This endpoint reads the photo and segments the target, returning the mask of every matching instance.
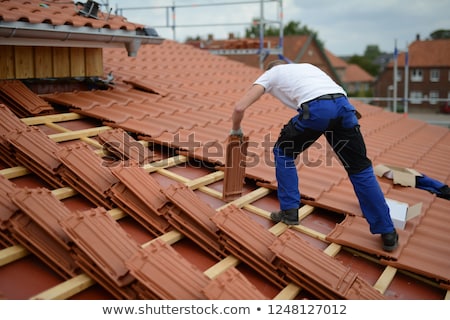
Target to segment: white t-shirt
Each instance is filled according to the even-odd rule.
[[[254,83],[261,85],[265,88],[265,92],[271,94],[282,102],[287,106],[296,110],[299,108],[302,103],[312,100],[322,95],[338,93],[346,94],[345,90],[331,79],[327,74],[317,67],[311,64],[305,63],[296,64],[292,63],[274,66],[259,77]]]

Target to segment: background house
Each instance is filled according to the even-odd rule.
[[[334,55],[329,51],[325,49],[325,52],[332,66],[339,77],[341,84],[346,90],[349,96],[354,97],[365,97],[373,95],[372,88],[375,78],[366,71],[356,64],[348,63],[344,60]]]
[[[404,106],[405,86],[405,80],[407,87],[408,107],[416,110],[429,111],[439,111],[439,106],[450,99],[450,39],[426,40],[421,40],[418,38],[408,46],[408,52],[402,52],[398,54],[397,65],[397,86],[398,110],[402,111]],[[394,61],[391,61],[380,74],[374,86],[375,96],[382,97],[393,97],[393,87]],[[379,104],[385,106],[392,106],[391,101],[380,101]],[[408,70],[405,76],[405,65]]]

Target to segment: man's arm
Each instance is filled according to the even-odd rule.
[[[232,130],[236,131],[240,130],[242,118],[243,120],[245,110],[260,98],[264,93],[264,87],[258,84],[254,84],[240,100],[236,102],[232,117]]]

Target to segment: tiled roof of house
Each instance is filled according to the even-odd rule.
[[[342,68],[346,68],[347,66],[347,62],[330,52],[329,50],[325,49],[325,52],[330,62],[334,67],[339,69]]]
[[[438,39],[436,40],[419,40],[415,41],[408,46],[408,63],[410,67],[450,67],[450,55],[448,54],[450,51],[450,39]],[[400,52],[398,56],[398,66],[405,66],[405,52]],[[392,59],[388,65],[392,68],[394,63]]]
[[[50,103],[65,107],[73,112],[101,120],[106,126],[124,130],[153,145],[168,145],[191,158],[220,165],[224,164],[224,153],[214,150],[225,150],[233,102],[244,93],[260,71],[192,47],[169,41],[157,46],[148,45],[141,48],[137,58],[129,58],[123,50],[106,49],[105,54],[106,72],[113,71],[118,82],[139,83],[138,90],[124,84],[110,90],[46,94],[41,97]],[[394,186],[388,181],[379,181],[387,197],[412,204],[423,202],[421,217],[409,221],[405,230],[400,230],[400,247],[392,253],[381,252],[378,237],[370,235],[345,171],[327,151],[325,140],[319,139],[320,147],[307,152],[308,158],[298,164],[301,191],[305,204],[341,213],[345,219],[323,237],[328,241],[343,245],[380,257],[382,263],[438,280],[443,286],[450,278],[447,257],[448,231],[443,223],[436,229],[434,221],[447,221],[446,201],[421,190]],[[104,167],[101,159],[85,144],[72,143],[66,147],[59,146],[46,137],[50,149],[35,150],[34,156],[25,161],[41,133],[25,128],[15,134],[8,132],[17,130],[8,127],[3,134],[6,140],[5,149],[23,154],[25,158],[17,158],[18,163],[43,176],[55,187],[68,185],[89,201],[108,210],[119,208],[131,216],[155,236],[184,226],[176,213],[165,209],[168,203],[178,203],[174,194],[182,190],[165,190],[138,166],[133,174],[131,168],[123,169]],[[450,155],[449,144],[450,134],[448,129],[431,125],[354,101],[362,115],[361,124],[368,146],[368,151],[375,164],[382,163],[412,167],[446,183],[450,183],[450,174],[444,160]],[[246,175],[269,190],[276,188],[273,166],[270,166],[270,152],[264,149],[263,141],[273,141],[286,120],[293,114],[270,96],[266,96],[247,113],[243,128],[249,138],[251,149]],[[225,237],[214,238],[221,225],[198,228],[194,224],[191,232],[182,231],[215,256],[224,255],[223,249],[210,244],[213,238],[219,241]],[[142,283],[120,293],[113,282],[102,282],[116,297],[139,295]],[[269,273],[275,266],[269,264],[259,271],[274,283],[281,284]],[[251,265],[258,260],[249,260],[234,248],[225,246],[226,252],[231,252]],[[3,107],[3,113],[13,120],[7,122],[23,127],[23,123],[17,120]],[[240,243],[239,248],[246,248],[245,242],[251,239],[234,240]],[[211,207],[209,215],[214,223],[218,221]],[[189,208],[182,206],[176,212],[189,212]],[[106,277],[93,274],[94,279],[101,281]],[[308,159],[319,165],[313,166],[306,165]],[[153,188],[156,196],[147,197]],[[154,213],[145,217],[138,212]],[[83,257],[83,267],[90,261]],[[252,237],[248,226],[246,236]],[[20,200],[15,200],[16,205],[21,205]],[[190,222],[193,217],[185,216]]]
[[[375,78],[359,66],[355,64],[347,64],[347,66],[345,69],[344,75],[341,80],[345,83],[366,82],[370,82],[374,81]]]
[[[124,17],[104,12],[101,9],[97,11],[97,18],[92,18],[83,13],[83,6],[77,5],[74,1],[58,0],[47,1],[23,0],[0,0],[0,21],[9,22],[15,22],[19,21],[26,22],[33,24],[37,24],[41,23],[56,26],[68,25],[76,27],[101,28],[105,28],[115,30],[123,30],[132,31],[143,28],[143,25],[134,23],[127,21]]]
[[[332,66],[337,69],[338,74],[340,75],[341,81],[345,84],[361,82],[370,82],[374,81],[374,77],[372,76],[359,66],[355,64],[349,63],[342,59],[336,56],[328,50],[325,49],[326,54]]]

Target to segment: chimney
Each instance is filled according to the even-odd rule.
[[[416,34],[416,41],[420,41],[420,34]]]

